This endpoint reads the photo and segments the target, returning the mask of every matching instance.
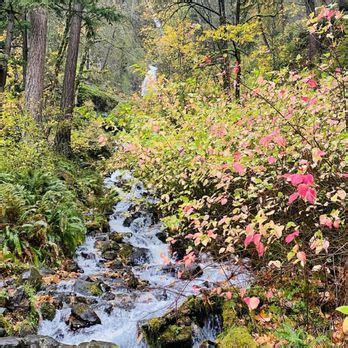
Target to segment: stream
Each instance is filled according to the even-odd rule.
[[[203,255],[198,263],[202,271],[194,280],[178,279],[178,265],[171,257],[169,245],[159,239],[165,228],[155,218],[150,207],[156,204],[156,200],[147,192],[142,183],[138,181],[127,171],[117,171],[105,180],[105,185],[118,191],[120,199],[114,206],[113,213],[109,218],[110,232],[91,234],[87,236],[85,243],[78,248],[75,259],[81,271],[79,278],[60,281],[54,290],[55,295],[65,299],[68,295],[77,297],[80,302],[87,303],[98,318],[93,325],[72,330],[67,320],[71,314],[71,303],[63,301],[62,307],[57,311],[53,321],[45,320],[40,322],[39,335],[49,336],[64,344],[77,344],[94,340],[115,343],[122,348],[148,347],[139,330],[139,325],[146,320],[164,315],[168,311],[180,305],[190,295],[197,294],[196,288],[211,288],[226,280],[226,276],[233,274],[232,285],[247,287],[250,278],[246,270],[240,271],[240,266],[227,263],[214,263],[208,255]],[[110,262],[104,259],[97,243],[111,243],[109,237],[116,232],[123,236],[123,243],[130,244],[137,252],[133,254],[133,260],[124,277],[112,277],[116,269],[110,269]],[[218,319],[213,317],[206,321],[203,327],[194,327],[193,347],[199,347],[199,343],[205,339],[215,339],[220,330]],[[105,291],[101,296],[86,294],[80,285],[91,280],[100,283]],[[144,285],[133,288],[125,285],[124,278],[131,273]],[[142,200],[141,210],[130,216],[130,210]],[[126,270],[124,265],[117,270],[119,274]]]

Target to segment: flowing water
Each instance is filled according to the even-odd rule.
[[[148,285],[143,290],[131,289],[123,284],[120,280],[109,277],[111,270],[106,266],[99,249],[95,248],[98,240],[106,240],[107,236],[103,233],[87,236],[85,243],[77,250],[76,261],[83,272],[78,279],[65,280],[60,282],[55,290],[56,294],[72,294],[83,297],[87,297],[91,303],[91,307],[100,318],[102,323],[72,332],[66,321],[72,311],[68,303],[64,303],[63,308],[58,311],[53,321],[43,320],[40,325],[39,334],[53,337],[64,344],[76,344],[93,340],[116,343],[122,348],[146,347],[146,344],[139,334],[139,325],[142,321],[163,315],[169,310],[179,306],[188,295],[194,294],[198,286],[210,288],[226,280],[226,276],[234,274],[232,283],[238,286],[247,286],[249,278],[247,272],[232,264],[222,264],[215,263],[206,255],[199,263],[204,273],[192,281],[178,280],[175,263],[172,259],[172,266],[164,266],[164,260],[170,260],[169,246],[159,240],[157,236],[163,231],[163,226],[154,219],[151,208],[156,202],[146,191],[142,184],[136,181],[129,172],[122,172],[116,171],[104,182],[109,188],[113,187],[118,191],[120,200],[115,206],[109,222],[111,231],[122,233],[125,242],[142,251],[131,270],[136,277],[144,281],[148,281]],[[80,294],[76,288],[76,282],[87,277],[102,281],[108,288],[108,294],[113,294],[112,298],[103,296],[97,297]],[[220,327],[218,318],[213,316],[205,324],[203,328],[194,327],[195,334],[193,347],[197,347],[203,339],[214,339],[219,331]],[[145,202],[143,210],[130,222],[126,220],[132,207],[139,199]]]

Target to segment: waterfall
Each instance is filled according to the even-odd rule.
[[[149,95],[150,93],[154,93],[156,92],[157,72],[158,68],[157,67],[153,65],[149,65],[148,68],[146,75],[141,87],[141,94],[143,97]]]
[[[156,93],[157,74],[157,70],[158,70],[157,66],[149,64],[148,69],[141,87],[141,95],[144,97],[150,94],[151,93]],[[154,23],[156,27],[157,28],[161,28],[162,26],[160,19],[154,18]]]

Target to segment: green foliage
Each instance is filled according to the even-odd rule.
[[[255,348],[258,346],[257,345],[248,331],[245,327],[232,327],[224,334],[220,336],[219,335],[218,343],[218,347],[224,348],[225,347],[237,348],[240,347],[251,348]]]

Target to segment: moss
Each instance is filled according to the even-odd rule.
[[[133,250],[133,248],[132,246],[128,244],[124,244],[121,248],[119,252],[119,255],[123,263],[128,264],[130,262],[130,258],[132,254]]]
[[[234,301],[225,301],[222,306],[222,314],[223,324],[224,328],[228,328],[231,327],[236,324],[237,314],[235,309],[235,305]]]
[[[247,348],[256,348],[257,346],[256,342],[255,342],[250,334],[245,327],[232,327],[227,331],[220,335],[217,342],[219,348],[242,348],[240,347]]]
[[[173,348],[177,347],[186,348],[186,347],[190,348],[192,345],[192,327],[190,326],[181,327],[176,325],[170,325],[158,339],[161,348]]]
[[[108,93],[102,90],[95,86],[81,83],[79,87],[78,96],[78,105],[80,106],[90,99],[93,102],[95,111],[107,112],[112,110],[120,102],[115,96]]]
[[[100,296],[104,293],[103,292],[100,287],[96,284],[95,285],[94,283],[90,285],[90,291],[93,296]]]
[[[49,302],[44,302],[41,306],[40,310],[42,315],[42,317],[43,319],[52,321],[54,318],[56,314],[56,309],[54,305]]]

